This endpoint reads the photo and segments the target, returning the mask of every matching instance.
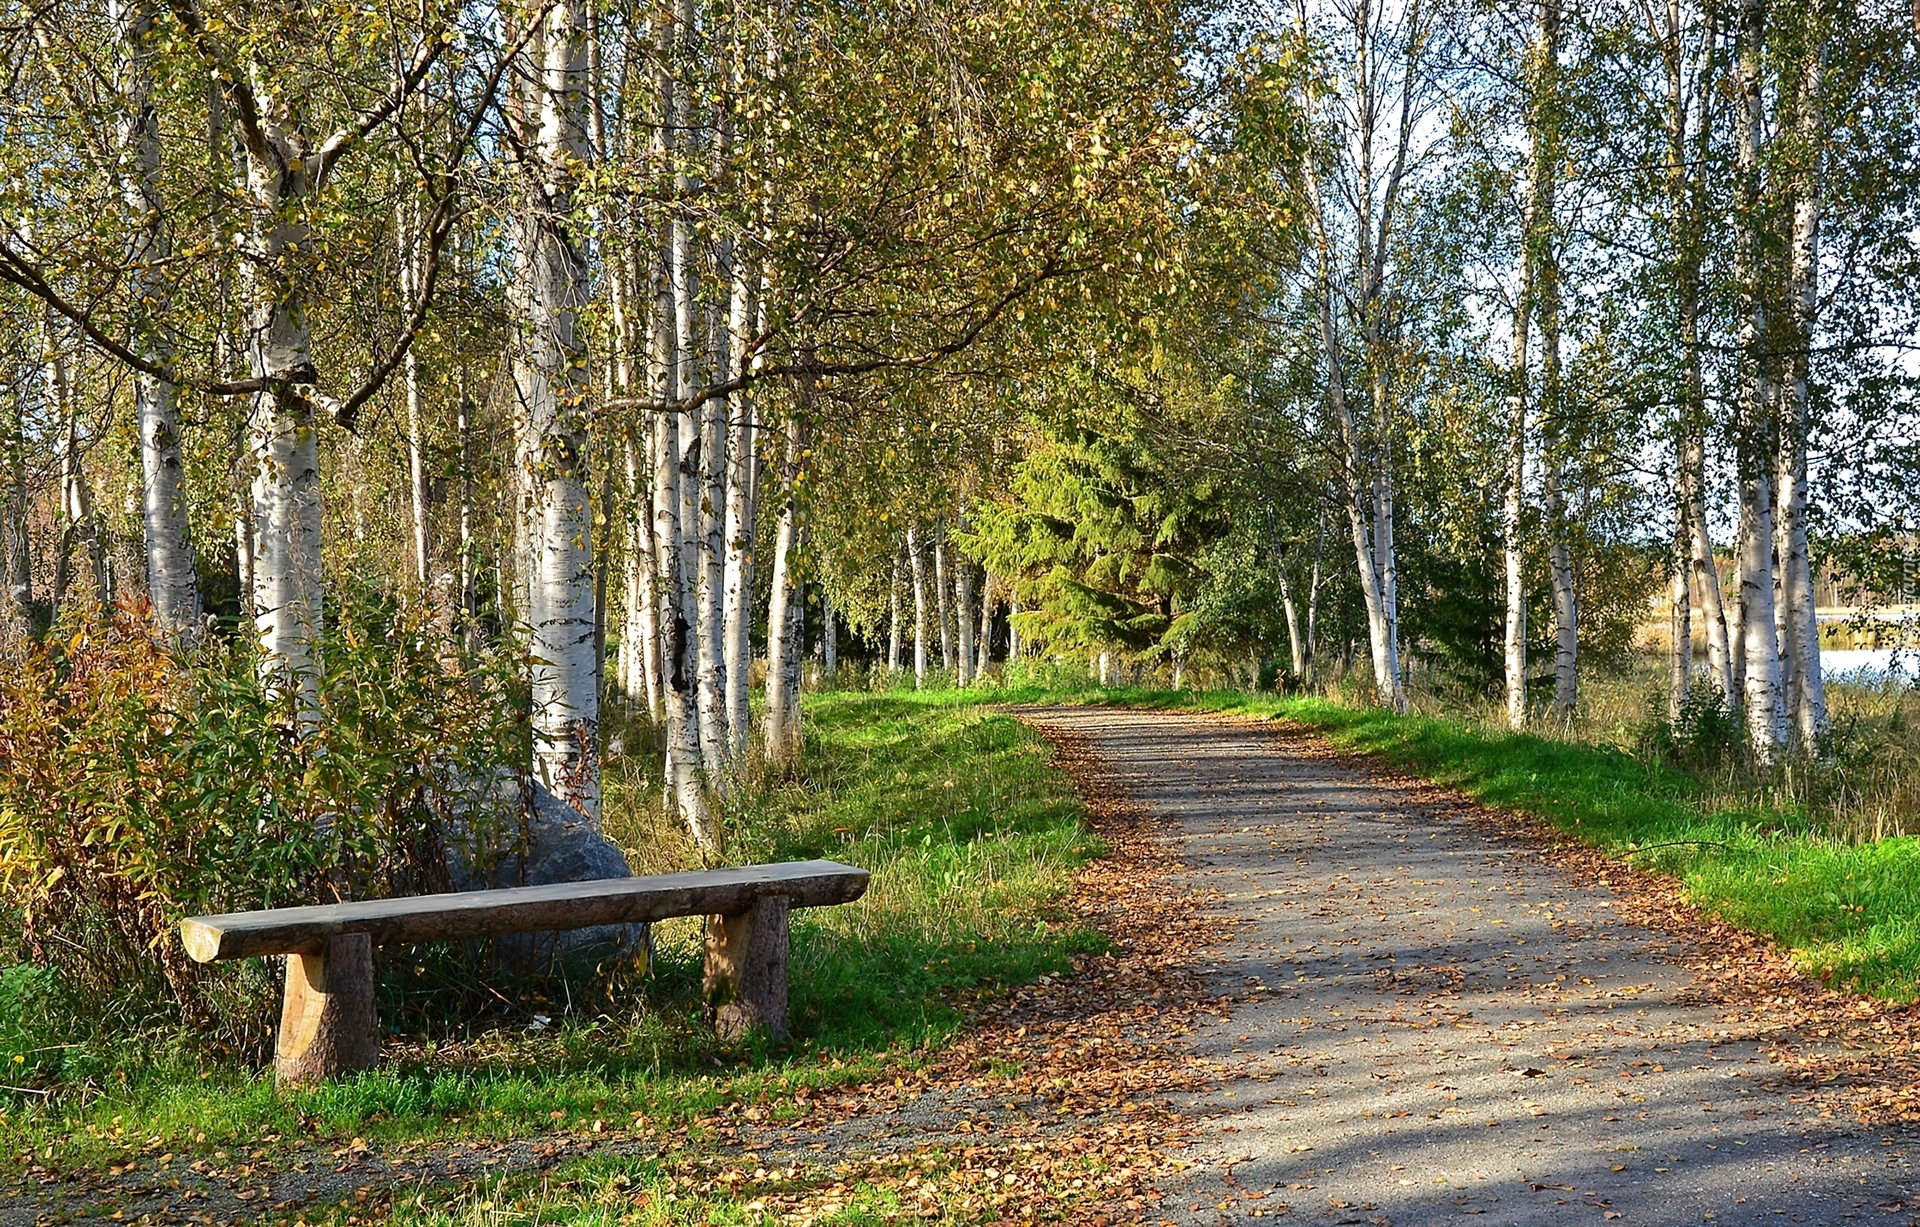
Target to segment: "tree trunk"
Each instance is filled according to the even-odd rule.
[[[1818,250],[1822,211],[1822,151],[1824,139],[1824,25],[1818,4],[1804,18],[1813,28],[1798,89],[1796,123],[1801,163],[1795,176],[1788,293],[1790,364],[1785,409],[1777,440],[1775,476],[1778,492],[1778,550],[1784,599],[1782,649],[1790,669],[1789,709],[1801,748],[1807,754],[1818,754],[1829,727],[1819,648],[1819,633],[1807,527],[1808,498],[1807,441],[1810,425],[1809,385],[1811,358],[1818,307]]]
[[[656,414],[652,447],[656,582],[666,781],[672,802],[708,864],[717,863],[725,854],[724,828],[709,805],[701,774],[700,748],[697,739],[697,666],[688,598],[690,571],[683,525],[681,412]],[[684,393],[681,382],[684,368],[678,351],[676,319],[677,259],[676,222],[667,222],[657,236],[660,258],[654,269],[650,346],[650,381],[654,399],[677,403]],[[673,16],[663,13],[656,18],[655,92],[662,121],[655,128],[653,156],[663,175],[674,162],[677,107],[671,69],[675,45]]]
[[[456,415],[456,428],[459,450],[459,605],[466,644],[471,649],[477,644],[478,586],[478,565],[474,523],[471,405],[463,371]]]
[[[311,233],[303,220],[303,203],[315,193],[307,143],[296,131],[272,129],[273,146],[248,149],[248,185],[257,217],[249,263],[259,270],[249,356],[252,374],[266,385],[253,399],[248,424],[252,472],[255,625],[263,651],[262,672],[276,690],[295,692],[302,726],[319,725],[320,630],[323,624],[322,515],[317,422],[311,391],[318,377],[312,357],[307,287],[300,270]]]
[[[429,494],[417,352],[410,345],[403,358],[403,387],[406,416],[409,482],[413,517],[413,546],[415,579],[421,593],[426,594],[431,583]],[[410,199],[403,186],[397,224],[399,239],[398,264],[402,301],[413,302],[420,292],[422,280],[418,200]]]
[[[5,599],[0,605],[0,627],[9,641],[17,643],[28,637],[33,631],[32,607],[34,592],[28,524],[29,506],[22,404],[17,390],[7,401],[9,410],[5,425],[6,472],[0,478],[0,545],[6,581]]]
[[[796,567],[802,529],[801,485],[804,455],[808,440],[807,423],[796,415],[787,423],[785,455],[780,476],[782,501],[775,542],[769,610],[768,657],[766,685],[765,750],[769,762],[778,764],[790,761],[798,751],[801,733],[797,717],[798,671],[803,644],[800,638],[802,628]]]
[[[974,669],[975,681],[988,677],[991,660],[991,645],[994,601],[993,596],[994,586],[992,576],[983,571],[982,576],[979,629],[976,641],[976,657]]]
[[[157,108],[152,100],[155,8],[144,1],[122,8],[120,36],[125,49],[126,103],[121,134],[127,157],[120,191],[140,222],[131,244],[133,318],[129,339],[142,358],[163,366],[173,358],[171,342],[162,322],[169,312],[170,289],[167,271],[172,256],[161,195],[162,143]],[[198,631],[203,609],[190,533],[176,391],[170,382],[139,372],[133,378],[136,426],[140,442],[142,470],[142,511],[147,582],[156,625],[190,640]]]
[[[949,599],[949,579],[946,553],[945,528],[943,524],[937,526],[933,544],[934,578],[939,627],[942,669],[951,674],[956,669],[952,610]]]
[[[81,457],[80,414],[73,390],[65,348],[60,342],[52,311],[48,309],[44,331],[47,356],[46,379],[49,416],[58,423],[59,437],[60,538],[56,554],[51,603],[56,617],[65,606],[71,579],[71,557],[76,548],[86,558],[91,582],[89,597],[93,604],[104,609],[110,601],[110,585],[100,524],[95,512]]]
[[[622,655],[626,663],[625,699],[630,709],[645,712],[650,725],[658,730],[663,717],[659,647],[659,601],[656,581],[661,569],[656,557],[656,539],[646,511],[653,468],[647,449],[652,430],[644,440],[629,431],[624,441],[624,458],[627,466],[629,495],[633,505],[627,518],[629,535],[627,600],[627,628],[622,641]]]
[[[907,549],[910,561],[914,601],[914,668],[915,688],[920,689],[925,687],[928,658],[927,594],[924,555],[916,526],[910,523],[907,529]]]
[[[583,239],[574,226],[574,167],[587,159],[586,32],[581,5],[564,1],[548,11],[539,37],[538,158],[521,225],[522,298],[524,314],[513,373],[525,424],[532,498],[527,619],[531,632],[532,731],[535,769],[555,794],[597,822],[600,812],[595,576],[588,449],[590,412],[585,347],[577,319],[589,293]]]
[[[1506,601],[1504,655],[1507,721],[1511,729],[1522,729],[1527,724],[1527,621],[1523,519],[1525,493],[1530,329],[1533,307],[1533,284],[1539,246],[1545,160],[1536,119],[1529,126],[1533,128],[1527,201],[1522,220],[1522,238],[1510,349],[1510,377],[1506,437],[1506,467],[1502,509],[1502,527]]]
[[[1560,338],[1558,320],[1557,272],[1551,259],[1543,262],[1541,273],[1541,309],[1543,364],[1542,394],[1544,419],[1552,428],[1543,432],[1542,449],[1546,458],[1543,509],[1550,536],[1548,557],[1555,612],[1555,687],[1553,705],[1555,714],[1563,719],[1571,714],[1577,702],[1578,637],[1578,605],[1564,492],[1563,400],[1560,394]]]
[[[887,666],[890,683],[901,670],[902,646],[901,601],[904,569],[900,550],[896,548],[892,560],[889,593],[889,617]]]
[[[1778,430],[1765,346],[1769,328],[1763,280],[1764,273],[1761,168],[1763,129],[1762,69],[1766,10],[1764,0],[1743,0],[1739,52],[1740,109],[1737,154],[1740,194],[1735,228],[1736,274],[1742,298],[1739,342],[1743,360],[1738,447],[1740,455],[1739,494],[1740,631],[1744,656],[1746,724],[1755,755],[1763,763],[1773,763],[1786,743],[1787,725],[1776,625],[1771,455]]]
[[[1396,620],[1388,608],[1391,597],[1378,564],[1376,542],[1370,537],[1366,501],[1368,489],[1363,477],[1364,463],[1360,436],[1345,393],[1342,356],[1334,320],[1329,260],[1325,236],[1321,231],[1318,242],[1320,282],[1318,310],[1323,351],[1327,366],[1327,395],[1340,445],[1346,508],[1360,589],[1368,626],[1377,700],[1394,711],[1405,708],[1405,696],[1399,669]]]
[[[957,632],[956,657],[957,681],[963,687],[973,684],[974,645],[973,605],[970,567],[965,558],[957,559],[954,569],[954,612]]]
[[[1569,526],[1565,505],[1565,407],[1561,384],[1560,290],[1556,232],[1557,169],[1564,155],[1559,135],[1558,70],[1560,0],[1541,0],[1538,6],[1538,29],[1532,187],[1530,193],[1528,258],[1532,266],[1532,307],[1538,311],[1541,336],[1540,420],[1543,467],[1543,511],[1548,540],[1549,575],[1555,609],[1554,714],[1565,719],[1577,705],[1578,613]]]
[[[821,645],[824,680],[830,684],[837,678],[838,665],[837,620],[835,608],[830,594],[823,589],[821,596]]]
[[[729,761],[736,769],[746,761],[750,731],[750,675],[758,485],[758,407],[752,393],[743,389],[727,400],[728,430],[725,524],[726,547],[724,628]],[[738,378],[747,371],[754,314],[750,280],[743,261],[734,269],[730,295],[727,375]]]

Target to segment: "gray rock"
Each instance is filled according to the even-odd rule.
[[[488,791],[495,804],[474,807],[492,812],[494,820],[484,824],[463,824],[457,839],[450,833],[447,852],[449,875],[457,891],[632,877],[632,871],[620,849],[602,833],[597,822],[564,801],[535,779],[523,794],[518,780],[508,775]],[[502,936],[494,941],[500,964],[519,973],[548,969],[557,962],[586,963],[625,958],[650,948],[646,924],[629,924]],[[515,810],[526,814],[524,856],[520,848],[522,830]],[[511,796],[516,803],[524,795],[526,809],[501,804]]]

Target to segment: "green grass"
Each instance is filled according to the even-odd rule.
[[[1920,996],[1920,840],[1905,835],[1862,844],[1813,831],[1797,812],[1736,805],[1681,771],[1644,762],[1618,748],[1578,744],[1528,734],[1492,733],[1469,722],[1347,706],[1319,698],[1074,687],[1061,690],[1009,688],[1004,701],[1090,703],[1232,712],[1302,724],[1337,745],[1454,789],[1484,803],[1533,815],[1611,854],[1679,877],[1695,904],[1778,943],[1811,975],[1878,997],[1906,1004]]]
[[[698,1020],[699,936],[695,921],[661,926],[660,954],[650,978],[630,977],[566,1010],[549,984],[535,1000],[509,1002],[478,1035],[450,1025],[435,1039],[397,1044],[383,1069],[317,1089],[280,1093],[260,1071],[197,1062],[188,1043],[157,1057],[150,1037],[104,1051],[86,1081],[5,1099],[0,1134],[11,1163],[29,1146],[67,1162],[95,1162],[132,1152],[226,1153],[234,1159],[313,1142],[499,1138],[559,1128],[626,1127],[639,1115],[656,1129],[671,1129],[728,1102],[778,1100],[804,1085],[816,1088],[874,1076],[890,1066],[914,1064],[958,1029],[969,997],[1065,970],[1074,952],[1097,946],[1099,935],[1066,921],[1060,907],[1072,871],[1097,852],[1077,797],[1036,736],[1006,715],[946,696],[836,694],[809,697],[806,752],[798,775],[762,781],[740,798],[731,817],[738,860],[826,856],[870,868],[874,885],[858,903],[795,914],[791,982],[794,1038],[781,1048],[725,1046]],[[608,829],[629,840],[648,835],[645,812],[611,812]],[[535,1010],[555,1015],[553,1026],[527,1031]]]

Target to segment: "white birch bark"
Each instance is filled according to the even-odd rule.
[[[429,491],[417,350],[410,345],[402,359],[403,400],[405,404],[415,581],[424,596],[431,582]],[[396,225],[399,249],[397,259],[402,302],[413,302],[419,294],[423,278],[419,203],[401,184]]]
[[[928,663],[928,615],[924,553],[916,525],[910,523],[907,529],[907,550],[910,562],[914,604],[914,676],[916,689],[925,688]]]
[[[473,450],[471,420],[472,408],[463,373],[455,425],[459,451],[459,496],[458,519],[459,545],[459,604],[463,630],[469,648],[476,646],[478,630],[478,599],[477,546],[474,523],[473,474]]]
[[[24,410],[18,390],[8,398],[4,442],[6,471],[0,475],[0,560],[5,580],[4,600],[0,600],[0,629],[8,643],[19,643],[31,633],[34,587],[28,527],[29,500],[26,476],[27,462],[23,424]]]
[[[900,548],[896,548],[891,563],[889,594],[889,612],[887,668],[890,682],[896,678],[901,669],[902,647],[903,643],[902,610],[903,563]]]
[[[119,5],[116,12],[124,58],[122,87],[127,98],[120,139],[125,150],[121,195],[137,219],[130,248],[134,310],[129,339],[139,356],[162,366],[172,361],[172,346],[161,322],[169,311],[170,287],[166,271],[171,258],[160,187],[162,148],[158,111],[152,97],[156,9],[144,0]],[[203,611],[189,525],[176,390],[171,383],[143,372],[134,375],[135,420],[140,442],[142,473],[142,516],[147,583],[156,625],[189,640],[197,634]]]
[[[829,685],[837,679],[838,667],[837,620],[835,607],[831,595],[823,586],[821,597],[821,651],[823,678]]]
[[[736,769],[746,761],[751,730],[750,697],[751,634],[758,504],[758,407],[754,395],[743,389],[725,401],[728,426],[725,506],[724,623],[729,763]],[[730,379],[744,374],[749,364],[750,332],[754,318],[750,278],[742,260],[734,268],[729,302],[727,375]]]
[[[800,591],[796,575],[802,528],[801,484],[808,438],[807,423],[796,415],[787,422],[785,452],[780,474],[781,505],[773,552],[769,610],[764,753],[771,764],[790,762],[798,752],[801,735],[798,713],[799,672],[802,649]]]
[[[993,576],[982,571],[979,629],[975,644],[976,654],[974,669],[974,678],[976,682],[988,676],[991,662],[991,646],[995,590]]]
[[[1812,35],[1797,90],[1795,123],[1800,163],[1793,187],[1793,211],[1788,284],[1791,354],[1784,412],[1777,443],[1775,474],[1778,496],[1778,554],[1783,594],[1782,648],[1791,682],[1788,696],[1790,713],[1802,752],[1817,754],[1828,731],[1828,715],[1819,651],[1819,630],[1807,530],[1808,496],[1807,443],[1810,426],[1809,377],[1818,303],[1818,252],[1822,210],[1822,154],[1824,139],[1824,37],[1823,6],[1816,4],[1806,17]]]
[[[1744,659],[1746,724],[1755,757],[1764,764],[1775,761],[1787,742],[1787,718],[1776,627],[1771,454],[1776,434],[1774,396],[1763,347],[1769,329],[1761,277],[1761,144],[1763,137],[1762,63],[1765,33],[1765,0],[1743,0],[1739,52],[1739,103],[1737,159],[1741,195],[1735,224],[1736,274],[1742,296],[1739,338],[1743,361],[1739,432],[1739,552],[1741,607],[1740,630]]]
[[[548,10],[534,45],[539,59],[536,100],[537,162],[527,166],[529,196],[520,222],[519,251],[524,317],[513,372],[523,419],[531,500],[527,621],[531,631],[532,732],[535,769],[555,794],[597,822],[600,812],[595,576],[588,448],[590,390],[579,317],[589,295],[583,236],[575,216],[575,168],[587,159],[586,31],[582,4],[565,0]]]
[[[1578,606],[1564,487],[1563,401],[1561,396],[1557,269],[1551,255],[1542,260],[1540,271],[1540,308],[1542,339],[1542,385],[1543,417],[1549,428],[1542,430],[1542,449],[1545,461],[1543,509],[1549,536],[1548,561],[1555,612],[1555,671],[1554,712],[1563,719],[1572,713],[1578,698]]]
[[[1327,394],[1363,604],[1366,613],[1377,700],[1396,711],[1407,706],[1400,657],[1394,529],[1391,399],[1386,321],[1386,278],[1393,231],[1416,140],[1414,110],[1424,90],[1419,62],[1430,32],[1421,24],[1431,16],[1418,5],[1402,14],[1401,48],[1391,53],[1381,29],[1384,12],[1365,1],[1342,15],[1353,26],[1353,75],[1340,83],[1345,95],[1332,110],[1347,146],[1340,153],[1351,176],[1329,193],[1314,168],[1305,175],[1315,252],[1320,339],[1326,366]],[[1337,291],[1363,340],[1361,368],[1369,391],[1371,421],[1363,432],[1346,395],[1347,365],[1333,311]],[[1351,268],[1344,284],[1336,288],[1330,211],[1336,198],[1352,213],[1339,230],[1352,238]],[[1305,4],[1295,7],[1298,26],[1306,32]],[[1385,63],[1389,53],[1404,57],[1400,65]],[[1385,168],[1375,165],[1384,151]]]
[[[709,864],[725,856],[724,828],[709,803],[703,781],[697,733],[697,664],[689,599],[691,570],[683,524],[682,412],[656,414],[652,447],[654,467],[653,502],[659,643],[666,781],[673,805]],[[679,246],[675,220],[668,220],[658,234],[659,259],[653,279],[654,297],[651,313],[650,374],[655,400],[678,402],[684,366],[678,349],[676,264]],[[676,46],[673,15],[662,13],[656,20],[655,92],[659,108],[652,150],[663,180],[671,184],[676,152],[678,106],[670,68]]]
[[[952,611],[949,596],[949,582],[944,523],[936,526],[933,544],[934,579],[939,629],[942,669],[951,674],[956,668]]]
[[[699,741],[710,786],[725,793],[730,755],[725,633],[726,495],[730,425],[727,399],[707,398],[688,417],[698,431],[690,501],[695,538]],[[714,325],[717,308],[702,311],[695,278],[696,238],[692,211],[695,189],[691,150],[681,158],[676,240],[682,278],[676,286],[676,312],[685,371],[682,396],[691,395],[704,381],[699,357],[717,374],[732,350],[727,335]],[[712,284],[730,290],[734,279],[730,244],[721,242]],[[719,174],[727,156],[725,123],[713,124],[710,154]],[[691,80],[700,80],[700,58],[690,45],[682,59]],[[695,23],[692,0],[681,0],[681,23],[690,40]],[[690,105],[684,115],[689,126],[696,122]]]
[[[956,656],[957,682],[963,687],[972,685],[975,650],[971,577],[970,568],[964,559],[956,559],[954,570],[954,611],[957,631]]]
[[[1523,526],[1525,495],[1530,341],[1535,253],[1537,247],[1542,156],[1536,131],[1530,155],[1530,173],[1524,214],[1510,353],[1510,380],[1506,434],[1506,468],[1502,507],[1503,554],[1506,596],[1504,655],[1507,721],[1510,729],[1523,729],[1527,722],[1527,620]]]
[[[629,578],[627,587],[628,627],[622,643],[622,653],[628,664],[625,698],[631,710],[644,712],[650,724],[658,730],[662,716],[657,579],[660,569],[656,557],[656,540],[647,510],[653,471],[649,447],[651,432],[644,440],[629,432],[623,446],[633,507],[629,514]]]

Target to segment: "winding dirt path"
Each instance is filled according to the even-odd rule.
[[[1231,1007],[1203,1016],[1188,1043],[1215,1068],[1215,1087],[1175,1098],[1202,1122],[1191,1175],[1168,1187],[1157,1218],[1178,1223],[1236,1223],[1271,1217],[1368,1224],[1486,1223],[1920,1223],[1910,1131],[1862,1128],[1842,1100],[1785,1064],[1726,987],[1695,975],[1698,945],[1626,919],[1635,902],[1540,850],[1540,841],[1506,837],[1464,804],[1328,753],[1303,736],[1222,716],[1052,707],[1019,713],[1042,730],[1062,730],[1096,754],[1116,791],[1147,812],[1180,854],[1209,914],[1231,931],[1203,969]]]

